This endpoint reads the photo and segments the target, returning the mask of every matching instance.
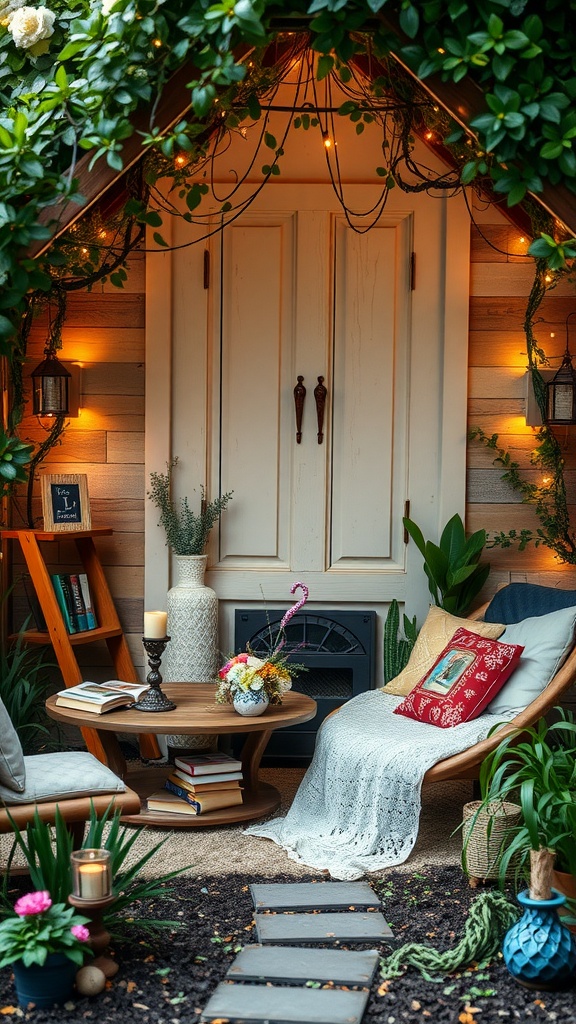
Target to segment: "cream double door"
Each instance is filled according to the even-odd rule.
[[[468,284],[468,225],[458,201],[398,195],[371,230],[363,231],[360,219],[350,225],[329,185],[269,185],[239,218],[205,242],[173,252],[164,263],[163,279],[168,288],[153,287],[151,323],[160,323],[163,304],[171,323],[172,367],[170,422],[171,447],[188,475],[182,494],[204,482],[210,495],[235,491],[211,548],[209,582],[228,609],[246,602],[288,602],[290,585],[297,579],[307,583],[313,602],[382,609],[391,598],[426,606],[420,557],[405,542],[402,520],[407,502],[422,528],[434,533],[445,516],[463,507],[464,488],[465,411]],[[367,209],[380,191],[370,186],[351,186],[346,194],[356,209]],[[300,375],[305,388],[301,443],[297,442],[294,388]],[[315,388],[321,376],[327,389],[322,440],[319,444]],[[179,246],[193,239],[192,227],[178,220],[171,243]],[[416,276],[414,281],[412,252],[416,252]]]

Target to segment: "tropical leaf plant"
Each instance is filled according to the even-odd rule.
[[[461,517],[457,513],[448,521],[442,533],[439,545],[425,539],[421,530],[411,519],[404,517],[402,523],[424,558],[424,571],[428,580],[429,591],[435,604],[456,616],[464,616],[487,579],[490,569],[489,563],[481,563],[480,558],[486,542],[486,530],[478,530],[467,538]]]
[[[534,727],[519,729],[505,737],[499,745],[485,760],[480,770],[481,804],[477,813],[494,801],[513,801],[521,806],[522,820],[503,850],[500,862],[500,880],[513,866],[516,876],[526,874],[531,850],[549,849],[555,852],[557,869],[576,876],[576,725],[573,712],[559,707],[554,710],[559,719],[550,724],[541,718]]]

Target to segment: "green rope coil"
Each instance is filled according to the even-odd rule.
[[[410,967],[417,969],[426,981],[440,981],[445,976],[476,961],[486,961],[492,958],[499,950],[503,937],[520,916],[520,908],[513,904],[501,893],[488,891],[480,894],[471,906],[464,928],[464,936],[455,947],[443,952],[421,943],[408,943],[393,951],[389,957],[382,959],[380,964],[382,977],[386,979],[399,978]]]

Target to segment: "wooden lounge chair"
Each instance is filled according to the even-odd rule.
[[[487,755],[499,745],[503,738],[515,730],[532,726],[540,718],[546,715],[552,708],[561,703],[566,693],[576,682],[576,645],[560,669],[539,696],[521,711],[517,716],[491,736],[477,743],[465,751],[438,762],[425,773],[423,783],[431,783],[462,779],[478,780],[480,767]],[[489,604],[489,601],[468,617],[472,620],[483,619]],[[515,586],[530,586],[525,583]],[[573,600],[576,605],[576,592]],[[550,588],[541,588],[543,591]]]

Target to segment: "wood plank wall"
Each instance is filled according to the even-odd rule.
[[[525,423],[527,358],[523,321],[533,276],[533,260],[525,255],[530,239],[522,239],[519,230],[509,225],[489,223],[471,227],[471,276],[468,415],[469,427],[481,426],[487,434],[498,433],[501,444],[521,466],[527,479],[539,482],[542,475],[530,466],[530,453],[534,447],[536,430]],[[493,454],[478,442],[468,442],[466,526],[469,531],[485,528],[489,533],[538,527],[539,523],[533,511],[502,478],[503,469],[493,464]],[[547,547],[530,545],[525,550],[493,548],[488,553],[492,569],[483,597],[491,596],[499,586],[511,581],[526,581],[576,590],[576,568],[561,564]],[[551,368],[557,369],[565,348],[567,315],[576,309],[576,291],[573,283],[564,282],[549,290],[537,315],[540,321],[536,335],[546,354],[552,358]],[[576,513],[576,426],[557,427],[557,438],[565,448],[566,476],[569,499]],[[572,350],[576,356],[576,329],[571,337]]]
[[[144,665],[142,643],[144,576],[144,512],[145,492],[144,466],[145,308],[145,254],[136,252],[130,258],[127,281],[123,292],[106,282],[91,292],[70,293],[60,359],[82,364],[80,416],[69,420],[61,445],[54,447],[41,468],[48,473],[87,473],[93,526],[112,527],[113,536],[96,541],[113,597],[136,665],[140,668]],[[104,643],[75,649],[87,672],[100,679],[110,678],[109,657]],[[65,539],[43,547],[55,571],[74,571],[75,546]],[[47,322],[45,317],[34,323],[26,368],[31,371],[43,357]],[[28,415],[22,423],[21,436],[40,441],[43,430],[34,416]],[[15,502],[13,527],[22,527],[26,500],[22,493]],[[34,485],[34,515],[42,526],[39,484]],[[15,612],[23,614],[23,601]]]

